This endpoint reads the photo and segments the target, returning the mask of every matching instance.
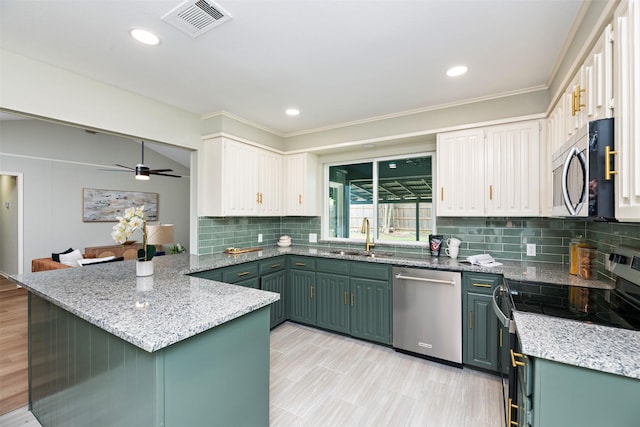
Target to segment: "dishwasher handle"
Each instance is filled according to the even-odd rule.
[[[444,280],[432,279],[420,277],[405,276],[401,274],[398,274],[394,277],[397,279],[413,280],[433,283],[448,284],[455,285],[455,280]]]

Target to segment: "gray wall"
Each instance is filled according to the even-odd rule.
[[[115,244],[110,235],[113,223],[83,223],[82,218],[82,188],[89,188],[152,192],[159,193],[159,222],[175,224],[175,239],[187,247],[189,240],[189,212],[190,178],[152,177],[150,181],[136,181],[132,173],[99,171],[100,167],[109,167],[116,163],[132,166],[140,162],[140,144],[132,140],[105,134],[90,134],[79,128],[35,120],[0,121],[0,171],[23,173],[24,203],[24,272],[30,272],[32,259],[50,256],[51,252],[62,251],[70,247],[82,249],[86,247]],[[145,153],[145,163],[152,168],[171,168],[178,174],[188,175],[189,171],[177,163],[147,149]],[[134,238],[141,240],[140,232],[136,232]],[[3,248],[0,258],[4,260],[5,252]]]

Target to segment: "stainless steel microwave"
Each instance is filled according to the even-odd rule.
[[[552,193],[553,201],[552,212],[553,216],[566,217],[579,217],[606,220],[613,220],[615,216],[614,207],[614,183],[613,178],[616,171],[613,171],[614,135],[613,118],[592,121],[578,130],[562,147],[553,154],[552,161]]]

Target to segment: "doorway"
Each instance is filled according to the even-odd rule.
[[[7,277],[12,274],[22,274],[24,269],[23,250],[23,180],[22,173],[16,173],[0,171],[0,275]]]

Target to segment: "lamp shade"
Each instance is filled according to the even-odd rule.
[[[173,224],[161,224],[159,225],[147,225],[147,244],[155,245],[158,244],[166,244],[174,242],[174,228]]]

